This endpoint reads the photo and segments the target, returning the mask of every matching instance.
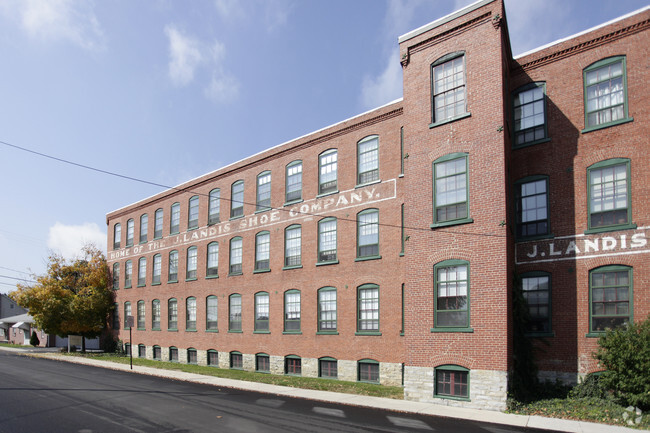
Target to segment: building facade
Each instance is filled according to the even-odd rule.
[[[526,332],[535,340],[541,376],[570,382],[599,368],[590,356],[605,328],[648,317],[649,307],[648,233],[650,209],[647,162],[649,128],[645,121],[649,8],[518,57],[512,55],[502,0],[483,0],[399,38],[404,90],[402,99],[263,152],[108,214],[108,259],[117,301],[111,329],[124,342],[132,326],[134,356],[247,370],[403,386],[406,399],[503,411],[513,354],[512,292],[521,288],[531,316]]]

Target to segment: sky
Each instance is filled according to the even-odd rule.
[[[106,250],[106,213],[165,190],[156,186],[79,167],[84,166],[171,187],[290,140],[401,98],[402,74],[398,53],[397,37],[470,4],[472,0],[196,0],[191,2],[166,0],[0,0],[0,294],[14,290],[15,284],[44,273],[51,251],[72,259],[88,241]],[[505,0],[513,55],[517,55],[647,6],[647,0]]]

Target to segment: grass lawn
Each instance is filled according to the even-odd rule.
[[[8,343],[0,343],[0,346],[5,347],[21,348],[25,348],[27,347],[31,348],[31,346],[27,346],[23,345]]]

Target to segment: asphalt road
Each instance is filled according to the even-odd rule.
[[[482,432],[496,433],[517,432],[534,432],[539,430],[527,429],[446,418],[399,413],[298,399],[210,386],[29,357],[0,351],[0,433],[69,432],[85,433],[102,432],[301,432]]]

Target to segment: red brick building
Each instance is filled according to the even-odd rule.
[[[132,351],[141,357],[266,372],[403,385],[406,399],[503,410],[513,350],[512,287],[521,287],[532,319],[526,332],[539,343],[538,362],[541,376],[569,381],[599,368],[590,357],[598,336],[607,327],[645,318],[650,313],[647,263],[650,198],[647,158],[646,86],[649,8],[515,58],[511,54],[504,8],[501,0],[483,0],[399,38],[404,80],[403,99],[278,146],[108,214],[108,255],[116,296],[115,335],[125,341],[126,316],[134,317]]]

